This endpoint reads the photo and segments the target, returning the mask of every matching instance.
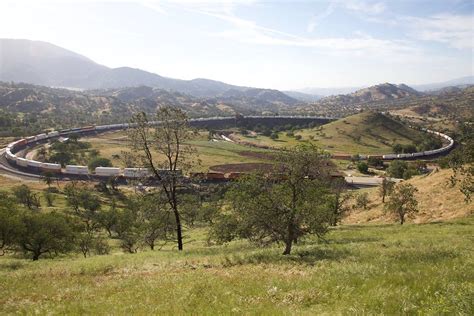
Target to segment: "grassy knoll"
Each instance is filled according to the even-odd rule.
[[[256,248],[244,242],[237,242],[224,246],[206,247],[204,240],[205,232],[202,228],[188,232],[194,240],[186,245],[186,250],[182,253],[169,249],[142,252],[134,255],[116,254],[83,259],[69,257],[35,262],[6,257],[0,258],[0,313],[53,314],[229,314],[263,314],[270,315],[293,314],[446,314],[473,315],[474,309],[474,217],[460,220],[429,224],[342,226],[329,233],[327,243],[318,243],[313,240],[300,241],[291,256],[280,256],[281,247]]]
[[[208,170],[210,166],[220,164],[235,163],[258,162],[262,161],[261,157],[243,154],[241,153],[256,152],[265,152],[265,150],[248,147],[241,145],[224,141],[209,141],[207,133],[201,132],[194,140],[187,142],[196,148],[200,162],[200,166],[195,167],[196,171],[201,170]],[[127,151],[127,138],[124,131],[113,132],[101,134],[95,137],[85,139],[91,143],[93,149],[99,150],[101,156],[111,159],[114,165],[119,166],[123,166],[123,161],[114,155],[120,155],[122,151]]]
[[[302,140],[297,140],[293,137],[287,136],[287,132],[280,132],[277,140],[273,140],[269,137],[260,135],[256,136],[239,136],[243,141],[255,143],[261,145],[276,147],[290,147],[295,145],[300,142],[311,142],[326,150],[335,153],[348,153],[352,154],[363,153],[371,154],[380,153],[391,153],[393,144],[397,143],[404,144],[410,144],[414,141],[423,137],[421,132],[415,131],[396,121],[379,113],[369,112],[363,112],[322,126],[311,129],[296,130],[293,134],[302,136]],[[313,136],[313,140],[309,139]]]

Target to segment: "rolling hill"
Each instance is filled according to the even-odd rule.
[[[401,99],[403,98],[420,96],[422,94],[406,85],[402,84],[397,85],[389,83],[385,83],[358,90],[349,94],[327,97],[320,100],[319,103],[327,104],[350,105],[355,105],[374,102]]]
[[[299,135],[303,138],[298,141],[295,137],[287,135],[287,131],[278,132],[278,139],[274,140],[269,137],[261,135],[233,135],[234,139],[246,143],[253,144],[257,146],[276,147],[290,147],[302,142],[308,142],[313,143],[323,149],[336,154],[340,153],[351,154],[380,154],[392,152],[392,147],[395,143],[406,144],[412,144],[421,140],[427,137],[423,133],[409,128],[402,123],[386,115],[377,112],[370,111],[366,111],[314,128],[308,128],[294,131],[294,135]]]
[[[373,154],[388,153],[392,152],[392,147],[395,143],[406,144],[411,144],[424,138],[426,136],[420,132],[409,128],[402,123],[386,115],[377,112],[365,111],[364,112],[341,119],[322,126],[319,130],[305,130],[300,134],[306,139],[312,135],[315,141],[326,150],[336,153],[350,153],[354,154],[361,153]]]

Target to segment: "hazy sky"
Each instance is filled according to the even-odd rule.
[[[211,1],[162,1],[140,0],[121,1],[95,0],[0,0],[0,38],[21,38],[47,41],[82,54],[101,64],[111,67],[128,66],[139,68],[166,76],[185,79],[208,78],[235,84],[268,88],[287,89],[307,87],[359,86],[387,82],[415,84],[441,81],[474,74],[474,1],[434,0],[370,1],[349,0],[327,1]]]

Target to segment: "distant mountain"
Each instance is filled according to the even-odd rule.
[[[311,94],[295,91],[283,91],[283,93],[295,99],[305,102],[314,102],[322,98],[324,96]]]
[[[195,97],[205,98],[216,97],[226,97],[227,93],[235,94],[236,90],[240,94],[239,98],[249,98],[267,103],[281,103],[285,105],[292,105],[299,102],[277,90],[251,88],[231,85],[222,82],[206,79],[182,80],[164,77],[156,74],[141,70],[127,67],[111,68],[101,65],[81,55],[46,42],[15,39],[0,39],[0,81],[9,81],[29,83],[46,86],[87,89],[103,89],[146,86],[183,93]]]
[[[183,109],[192,117],[221,116],[232,116],[239,112],[245,115],[262,113],[252,109],[246,109],[213,100],[206,100],[195,98],[184,94],[143,86],[139,87],[103,90],[76,91],[21,83],[20,84],[0,82],[0,113],[21,113],[34,116],[34,122],[45,121],[52,126],[71,126],[88,123],[95,124],[114,122],[125,122],[129,120],[132,114],[138,111],[144,111],[148,113],[154,113],[159,106],[168,105]]]
[[[85,57],[76,53],[45,42],[9,39],[0,39],[0,81],[6,81],[25,82],[50,86],[76,87],[83,88],[83,84],[95,76],[99,75],[107,71],[107,67],[100,65]]]
[[[434,83],[428,84],[416,85],[412,85],[412,88],[413,87],[419,91],[432,91],[437,90],[448,87],[452,87],[465,88],[465,87],[470,85],[474,85],[474,76],[465,76],[467,77],[458,78],[443,82]]]
[[[335,95],[346,94],[351,93],[363,88],[364,87],[358,86],[360,87],[338,87],[326,88],[308,87],[301,89],[294,90],[294,91],[312,95],[316,95],[324,97],[325,96],[330,96]]]
[[[397,84],[385,83],[358,90],[352,93],[343,95],[332,96],[324,98],[319,101],[321,103],[333,103],[343,105],[354,105],[380,101],[399,99],[408,97],[419,96],[421,95],[421,93],[410,87],[404,84]]]

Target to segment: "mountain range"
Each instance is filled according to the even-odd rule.
[[[405,85],[382,84],[367,88],[361,87],[326,88],[307,88],[296,91],[280,91],[272,89],[263,89],[232,85],[223,82],[201,78],[190,80],[183,80],[164,77],[144,70],[127,67],[111,68],[101,65],[86,57],[71,51],[46,42],[20,39],[0,39],[0,81],[22,82],[45,86],[84,90],[111,89],[122,89],[146,86],[155,89],[153,93],[176,92],[216,103],[224,103],[233,104],[239,107],[267,111],[276,111],[293,107],[301,103],[336,103],[341,104],[360,103],[400,98],[419,94],[419,91],[424,91],[439,90],[448,87],[461,88],[474,83],[474,76],[460,78],[444,82],[421,85],[415,85],[411,88]],[[128,93],[146,92],[151,90],[139,89]]]
[[[165,77],[142,70],[128,67],[110,68],[99,64],[84,56],[52,44],[46,42],[17,39],[0,39],[0,81],[8,81],[30,83],[45,86],[84,89],[103,89],[146,86],[187,94],[194,97],[202,98],[217,97],[225,100],[239,98],[257,100],[268,103],[280,103],[286,105],[294,105],[299,101],[277,90],[252,88],[232,85],[217,81],[206,79],[181,80]]]

